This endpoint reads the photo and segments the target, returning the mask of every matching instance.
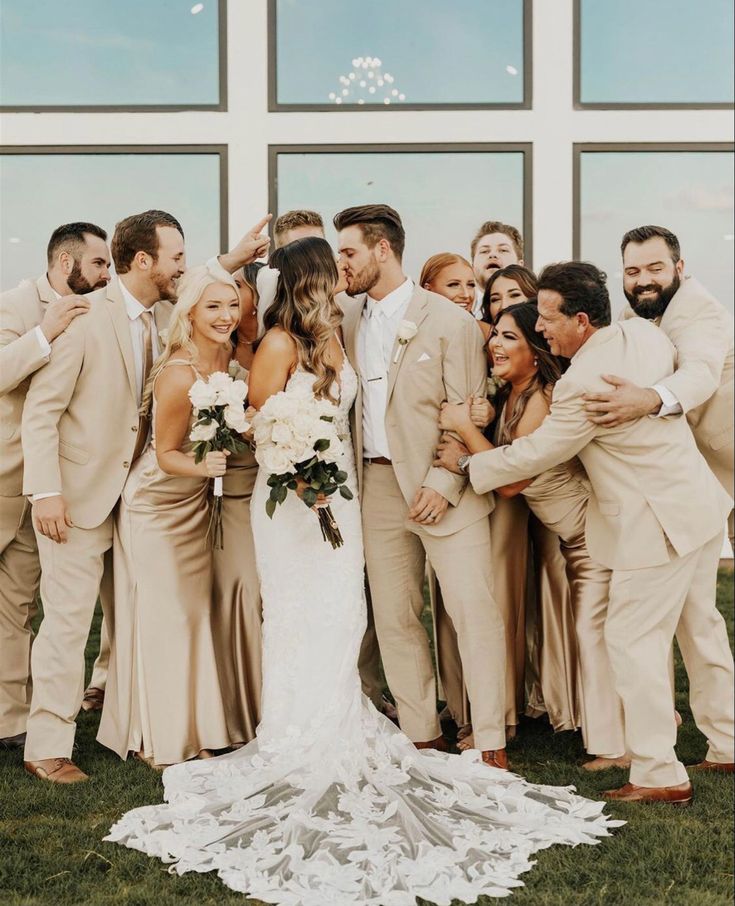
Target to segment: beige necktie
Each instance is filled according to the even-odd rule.
[[[143,327],[143,353],[142,372],[141,393],[144,393],[147,381],[152,365],[153,358],[152,335],[152,322],[153,316],[151,312],[147,311],[140,315]],[[150,422],[147,416],[139,417],[138,434],[133,455],[133,462],[139,457],[145,447],[149,431]]]

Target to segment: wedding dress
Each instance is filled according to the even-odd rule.
[[[355,499],[332,498],[331,506],[345,543],[334,551],[322,538],[317,517],[292,493],[270,519],[266,516],[267,476],[260,472],[252,498],[252,522],[263,603],[263,681],[262,720],[255,740],[239,750],[214,759],[176,764],[163,773],[166,804],[140,807],[122,816],[106,838],[170,862],[175,873],[216,871],[225,885],[266,903],[293,906],[415,906],[417,896],[447,906],[454,898],[473,904],[479,896],[506,896],[532,864],[532,853],[555,844],[595,843],[619,823],[602,815],[602,804],[581,798],[566,788],[531,785],[514,774],[484,765],[475,751],[452,755],[418,749],[362,695],[356,662],[366,624],[360,513],[347,415],[357,392],[357,376],[345,358],[341,373],[338,429],[347,453],[344,467]],[[311,392],[314,376],[298,369],[287,386]]]

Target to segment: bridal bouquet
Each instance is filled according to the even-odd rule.
[[[246,432],[250,426],[245,417],[245,401],[248,391],[247,384],[241,380],[236,380],[225,372],[215,372],[206,379],[198,378],[189,390],[195,421],[189,436],[192,441],[195,463],[200,463],[209,452],[227,450],[234,454],[244,449],[246,445],[240,435]],[[222,509],[223,477],[215,477],[213,481],[213,501],[208,532],[213,547],[223,549]]]
[[[329,504],[324,505],[319,501],[320,497],[328,498],[337,491],[344,499],[352,499],[352,493],[346,485],[347,473],[338,466],[345,454],[334,424],[337,408],[329,399],[315,399],[312,394],[302,394],[295,390],[279,392],[269,398],[253,419],[256,461],[269,475],[267,483],[271,490],[266,503],[266,512],[271,519],[278,505],[284,502],[289,492],[302,487],[301,499],[308,508],[316,511],[324,540],[336,548],[343,544],[343,539]]]

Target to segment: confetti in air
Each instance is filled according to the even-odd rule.
[[[195,3],[191,8],[191,14],[196,15],[204,10],[204,3]]]
[[[509,65],[508,64],[505,68],[506,71],[509,75],[514,76],[518,75],[518,70],[515,66]]]
[[[386,106],[406,101],[406,95],[395,87],[395,78],[389,73],[383,71],[382,62],[378,57],[358,57],[352,60],[352,70],[345,74],[339,76],[339,88],[329,93],[328,100],[337,105],[348,104],[360,105],[381,103]]]

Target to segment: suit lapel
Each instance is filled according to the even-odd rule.
[[[418,328],[428,313],[428,300],[426,291],[416,286],[403,320],[411,322]],[[396,383],[397,377],[404,361],[407,350],[407,344],[402,349],[397,337],[393,345],[388,373],[387,404],[389,404]]]
[[[106,305],[112,321],[125,366],[133,399],[137,400],[137,390],[135,368],[135,362],[130,331],[130,322],[120,288],[116,280],[108,285],[106,293]]]
[[[349,308],[344,323],[344,332],[345,350],[351,365],[359,375],[358,345],[358,337],[364,309],[368,297],[364,294],[360,302]]]

